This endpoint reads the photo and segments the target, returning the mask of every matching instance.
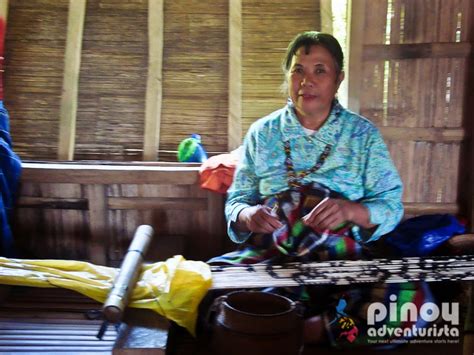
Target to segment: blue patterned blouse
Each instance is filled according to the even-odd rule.
[[[307,135],[297,118],[291,101],[283,108],[253,123],[246,134],[243,145],[243,155],[235,174],[233,183],[229,190],[225,208],[229,236],[235,242],[240,243],[245,241],[250,234],[238,232],[232,227],[240,211],[244,208],[258,203],[267,197],[288,189],[287,175],[284,161],[285,155],[283,142],[289,140],[291,148],[291,155],[296,173],[306,170],[313,166],[327,144],[332,144],[331,153],[319,170],[305,177],[301,183],[318,182],[343,195],[350,200],[360,202],[368,208],[370,215],[370,222],[379,226],[370,237],[362,237],[356,225],[352,231],[356,239],[363,242],[373,241],[394,229],[403,216],[402,193],[402,183],[381,135],[375,125],[365,118],[345,109],[335,100],[329,117],[315,135]]]

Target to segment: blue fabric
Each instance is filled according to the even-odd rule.
[[[237,167],[233,183],[229,190],[225,210],[228,223],[228,232],[231,239],[238,243],[244,242],[250,234],[237,232],[232,227],[242,209],[258,203],[269,197],[288,189],[288,182],[285,161],[284,141],[290,141],[291,155],[296,173],[307,170],[313,166],[327,144],[332,145],[331,152],[319,170],[306,176],[300,183],[305,184],[317,182],[342,195],[349,200],[362,203],[369,211],[371,223],[379,226],[370,237],[360,235],[356,225],[352,231],[355,237],[362,242],[373,241],[394,229],[403,216],[402,193],[402,183],[381,135],[376,126],[367,119],[344,108],[335,100],[330,114],[323,126],[313,135],[308,135],[298,121],[294,107],[291,101],[283,108],[253,123],[248,131],[243,144],[243,156]]]
[[[452,215],[448,214],[435,214],[431,215],[424,215],[411,218],[403,222],[393,231],[384,237],[387,244],[394,248],[396,253],[402,256],[424,256],[428,255],[443,243],[453,236],[464,233],[466,228]]]
[[[4,107],[2,101],[0,101],[0,191],[1,195],[0,202],[0,230],[1,244],[0,255],[10,257],[15,256],[12,233],[9,222],[9,218],[14,204],[14,198],[20,177],[21,171],[21,161],[17,155],[12,151],[12,143],[9,131],[9,116],[7,111]]]

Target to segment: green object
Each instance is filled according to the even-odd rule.
[[[179,144],[178,149],[178,160],[181,162],[186,162],[190,160],[197,148],[199,143],[195,138],[186,138]]]
[[[179,144],[178,149],[178,160],[181,162],[198,162],[202,163],[207,160],[207,154],[204,148],[201,143],[201,138],[199,134],[192,134],[191,137],[185,139]]]
[[[296,236],[300,235],[300,234],[303,230],[304,229],[304,225],[302,221],[300,220],[298,220],[294,225],[292,229],[292,235]]]

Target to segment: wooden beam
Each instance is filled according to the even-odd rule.
[[[434,128],[412,127],[384,127],[379,127],[379,128],[383,136],[386,140],[405,141],[427,141],[441,143],[456,142],[460,142],[464,140],[466,136],[465,129],[445,128]]]
[[[162,100],[162,69],[163,57],[164,25],[164,0],[148,0],[148,74],[147,78],[144,137],[143,160],[153,161],[158,159],[158,151],[160,139],[161,114]]]
[[[88,203],[87,199],[75,198],[62,198],[40,197],[20,196],[16,203],[16,208],[33,208],[56,209],[88,210]]]
[[[241,0],[229,0],[229,63],[228,92],[228,147],[229,151],[235,149],[241,145],[243,136],[242,127],[242,4]]]
[[[348,32],[347,41],[349,44],[348,62],[345,80],[348,80],[348,108],[358,114],[360,110],[360,98],[359,100],[362,84],[362,58],[365,20],[366,0],[348,0],[348,22]]]
[[[91,239],[88,244],[89,254],[89,258],[93,263],[101,265],[107,265],[107,246],[110,244],[108,238],[110,234],[110,230],[108,226],[108,220],[107,197],[105,185],[99,184],[95,184],[93,185],[87,186],[87,197],[89,201],[89,217],[91,233]]]
[[[161,184],[184,185],[193,185],[198,183],[199,173],[199,167],[168,167],[146,166],[136,166],[92,165],[64,164],[24,163],[22,171],[22,182],[51,183],[68,183],[91,184]]]
[[[333,34],[333,27],[332,4],[332,0],[320,0],[320,15],[321,27],[321,31],[326,33]]]
[[[458,204],[454,203],[404,203],[405,214],[427,214],[446,213],[450,213],[454,214],[459,213],[460,210]]]
[[[207,210],[207,200],[204,198],[171,198],[149,197],[109,197],[108,202],[108,208],[115,210],[151,210],[156,209],[201,211]]]
[[[403,59],[428,58],[466,58],[472,54],[472,44],[465,42],[448,42],[444,43],[429,43],[407,44],[373,45],[363,45],[363,60],[380,60]]]
[[[58,160],[73,160],[74,156],[77,105],[77,101],[79,80],[81,57],[83,30],[86,8],[86,0],[70,0],[69,5],[67,34],[63,82],[60,112],[59,142],[58,149]]]

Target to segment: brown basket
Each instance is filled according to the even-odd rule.
[[[215,300],[214,306],[217,310],[217,315],[214,324],[212,347],[215,354],[273,354],[280,354],[284,355],[299,354],[302,346],[302,318],[300,314],[298,304],[285,297],[279,295],[257,291],[235,291]]]

